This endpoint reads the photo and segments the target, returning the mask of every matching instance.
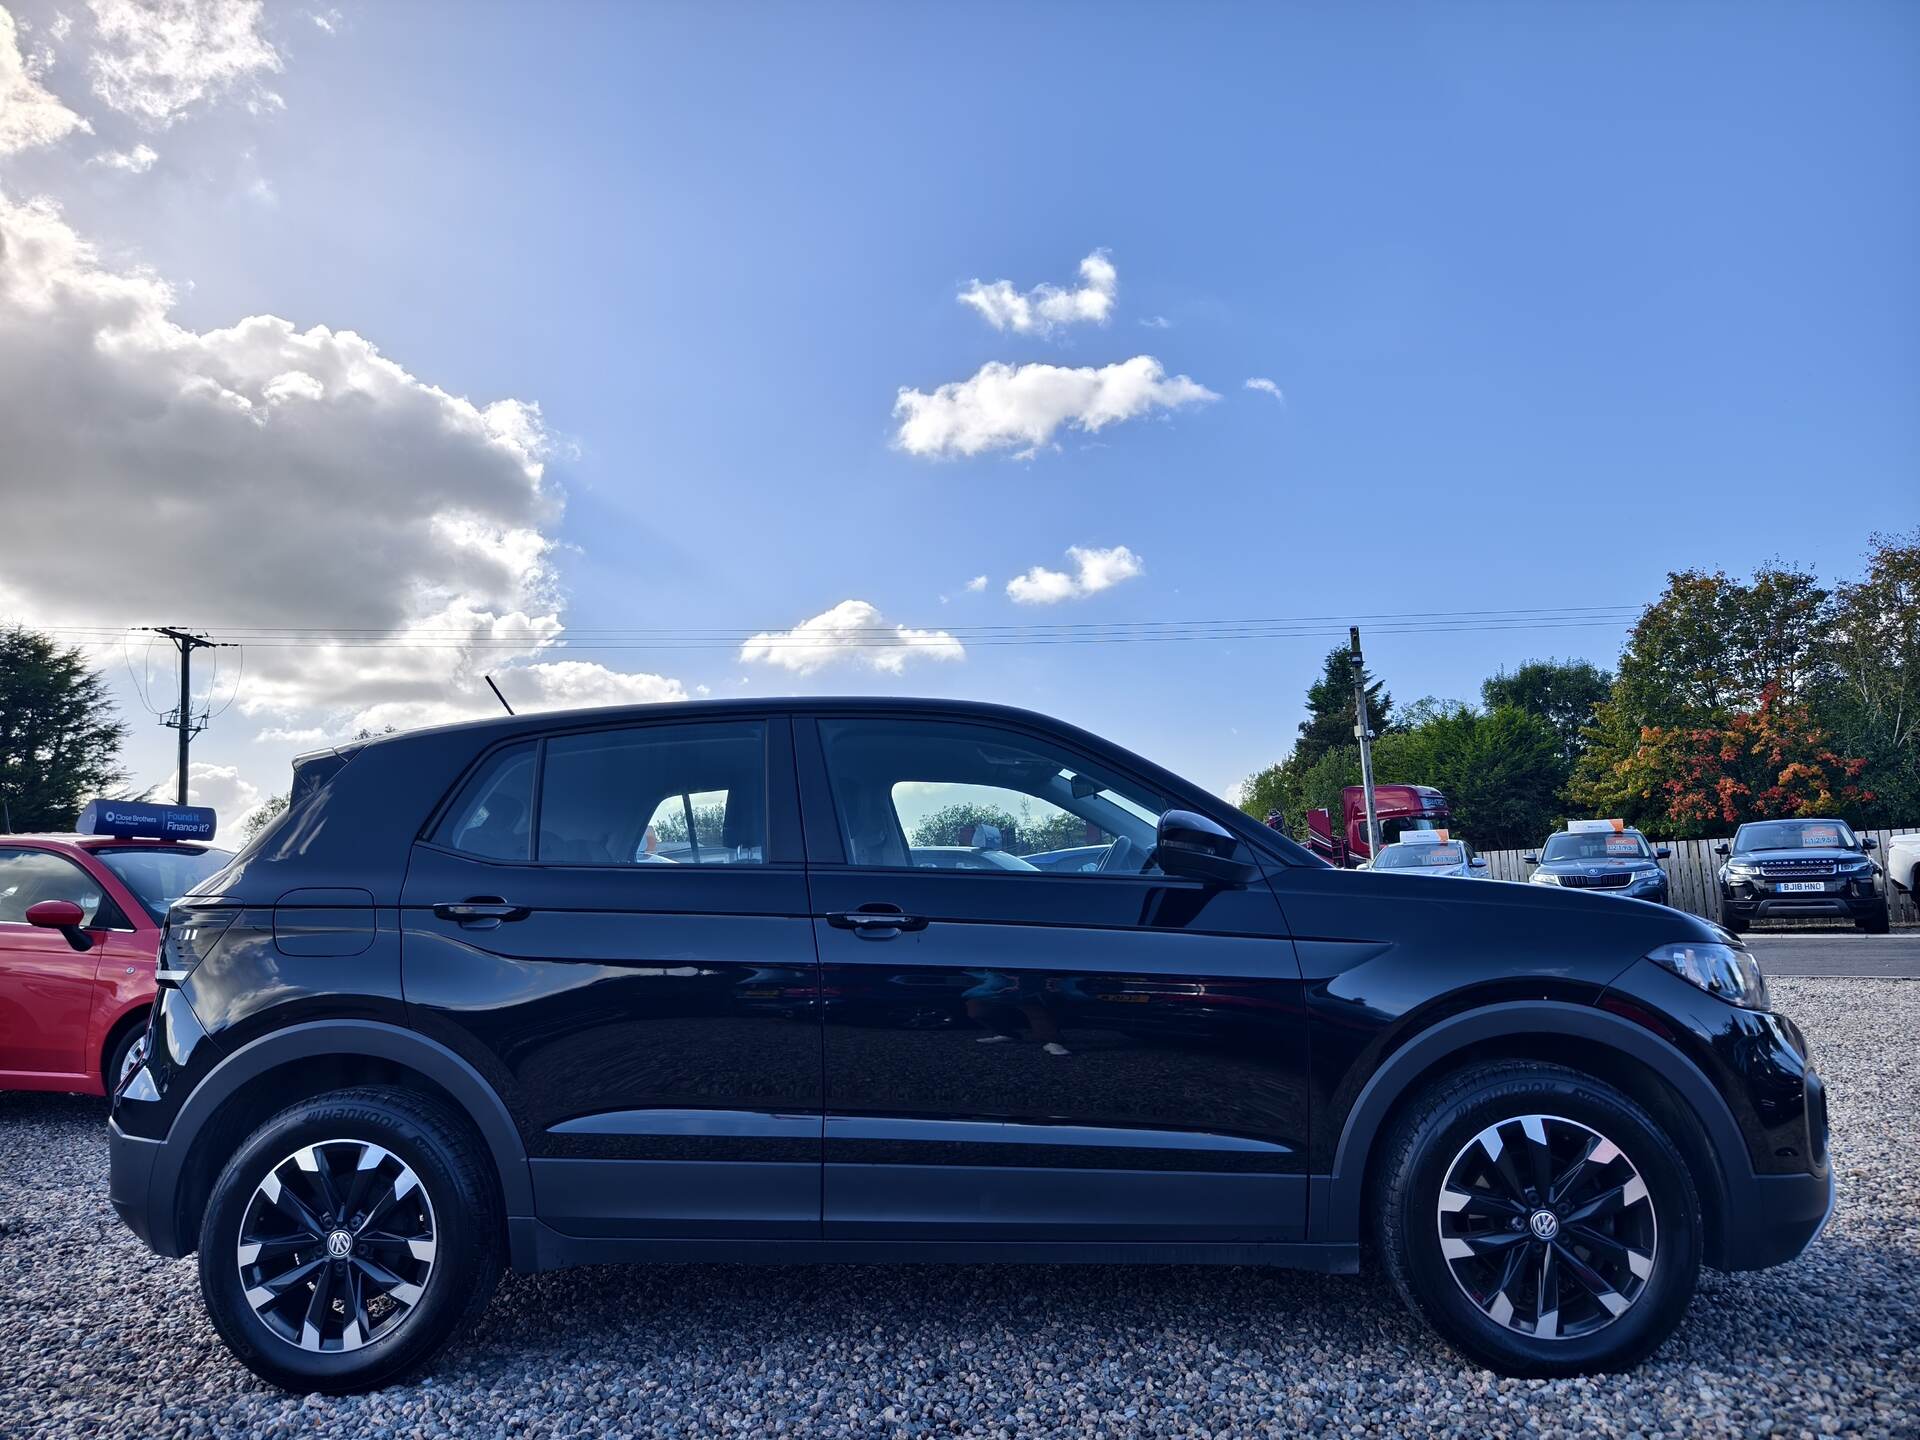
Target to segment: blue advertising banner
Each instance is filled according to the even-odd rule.
[[[183,841],[211,841],[216,830],[216,813],[212,808],[127,801],[96,800],[89,803],[81,814],[77,828],[79,833],[127,838],[146,838]]]

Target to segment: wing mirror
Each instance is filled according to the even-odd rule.
[[[1470,862],[1470,868],[1477,869],[1484,869],[1488,868],[1488,861],[1485,857],[1479,856],[1474,856]]]
[[[84,913],[78,904],[65,900],[46,900],[31,905],[26,909],[25,918],[30,925],[61,931],[71,948],[80,953],[92,949],[93,940],[82,927]]]
[[[1672,853],[1671,848],[1666,846],[1656,846],[1653,852],[1655,858],[1661,860],[1669,859]]]
[[[1538,852],[1526,852],[1522,857],[1523,863],[1529,866],[1537,866],[1540,862]]]
[[[1713,845],[1713,853],[1721,857],[1726,857],[1730,855],[1731,851],[1729,843],[1725,841],[1717,842]]]
[[[1258,873],[1254,864],[1244,857],[1242,844],[1229,831],[1205,816],[1192,811],[1168,810],[1158,821],[1154,859],[1164,874],[1225,886],[1241,886],[1250,883]]]
[[[1877,848],[1877,840],[1872,837],[1860,837],[1860,843],[1863,851],[1871,851]]]

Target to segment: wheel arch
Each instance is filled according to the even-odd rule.
[[[198,1086],[172,1124],[150,1180],[150,1215],[167,1223],[171,1235],[156,1232],[151,1241],[163,1254],[188,1254],[195,1248],[201,1219],[217,1175],[244,1136],[276,1112],[306,1096],[356,1085],[391,1084],[433,1095],[472,1125],[490,1159],[503,1218],[533,1214],[530,1172],[518,1129],[499,1094],[464,1058],[434,1040],[399,1027],[375,1021],[316,1021],[293,1026],[253,1040],[219,1063]]]
[[[1700,1070],[1680,1052],[1633,1022],[1588,1006],[1546,1000],[1503,1003],[1446,1019],[1410,1038],[1384,1062],[1359,1093],[1345,1120],[1329,1176],[1315,1183],[1315,1239],[1350,1243],[1362,1240],[1378,1149],[1400,1111],[1440,1078],[1474,1064],[1504,1060],[1533,1060],[1579,1069],[1625,1092],[1664,1126],[1693,1173],[1704,1212],[1707,1264],[1718,1264],[1732,1204],[1729,1164],[1751,1179],[1751,1163],[1739,1128],[1724,1099]]]
[[[96,1072],[101,1076],[105,1093],[110,1097],[113,1093],[115,1077],[108,1073],[108,1064],[115,1050],[130,1029],[145,1029],[154,1004],[154,997],[149,995],[127,1003],[105,1023],[94,1059]]]

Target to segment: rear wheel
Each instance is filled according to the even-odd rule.
[[[128,1023],[115,1039],[106,1056],[102,1072],[103,1085],[109,1098],[116,1093],[119,1085],[133,1067],[138,1044],[145,1034],[146,1024],[144,1017],[139,1023]]]
[[[1473,1068],[1442,1081],[1417,1100],[1396,1124],[1382,1155],[1378,1240],[1388,1270],[1406,1302],[1464,1355],[1501,1373],[1519,1376],[1556,1376],[1625,1369],[1645,1358],[1673,1332],[1695,1288],[1701,1247],[1700,1204],[1683,1160],[1657,1124],[1627,1096],[1588,1075],[1544,1063],[1508,1062]]]
[[[261,1377],[295,1392],[343,1393],[371,1389],[399,1378],[428,1360],[480,1314],[500,1270],[500,1221],[481,1147],[462,1122],[437,1103],[407,1091],[369,1088],[332,1092],[284,1109],[246,1140],[215,1184],[199,1237],[199,1267],[203,1294],[216,1327],[236,1358]]]

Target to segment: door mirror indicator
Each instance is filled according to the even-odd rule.
[[[55,899],[38,902],[26,908],[25,917],[29,924],[39,927],[60,930],[75,951],[86,952],[92,948],[93,940],[82,927],[84,913],[79,905],[71,901]]]
[[[1165,874],[1228,886],[1241,886],[1250,883],[1258,873],[1254,864],[1244,857],[1240,842],[1226,829],[1197,811],[1168,810],[1159,819],[1153,860]]]

